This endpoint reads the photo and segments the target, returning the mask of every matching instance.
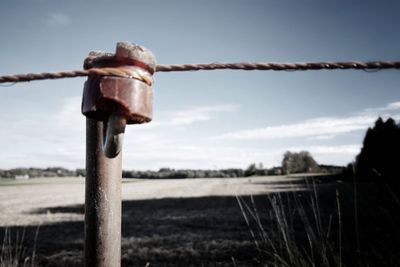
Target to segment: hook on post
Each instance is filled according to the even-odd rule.
[[[152,117],[152,86],[153,80],[152,75],[155,71],[156,67],[155,58],[153,54],[145,48],[131,43],[119,42],[117,46],[115,54],[103,52],[91,52],[84,62],[84,69],[97,68],[113,68],[128,73],[126,77],[100,76],[90,76],[85,84],[82,106],[82,113],[89,118],[104,122],[103,151],[106,156],[112,158],[118,155],[121,151],[126,124],[138,124],[151,121]]]
[[[112,158],[116,157],[121,152],[122,148],[125,130],[126,123],[126,119],[122,116],[114,114],[112,114],[108,117],[105,129],[103,144],[103,149],[104,153],[107,157]]]
[[[119,267],[121,258],[121,189],[122,167],[122,147],[126,124],[138,124],[152,121],[152,76],[156,67],[154,55],[143,47],[128,43],[117,43],[116,54],[101,52],[91,52],[83,65],[85,69],[96,68],[111,68],[115,71],[121,71],[121,77],[92,75],[85,81],[82,105],[82,113],[87,117],[86,140],[86,182],[85,205],[85,266],[110,267]]]

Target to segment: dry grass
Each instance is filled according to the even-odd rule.
[[[274,193],[266,196],[266,202],[261,206],[256,204],[252,197],[237,197],[237,200],[253,241],[254,247],[258,252],[258,258],[267,266],[400,266],[400,254],[397,249],[400,241],[400,219],[398,198],[400,186],[394,184],[389,187],[384,183],[378,181],[374,182],[342,181],[338,180],[328,183],[322,179],[312,179],[310,183],[306,183],[308,190],[301,192]]]
[[[0,267],[32,267],[36,266],[35,260],[36,252],[36,244],[38,236],[39,231],[39,227],[38,227],[35,235],[34,246],[33,248],[25,248],[24,241],[25,231],[23,230],[21,234],[17,230],[14,237],[10,230],[6,228],[3,235],[3,242],[1,246],[0,253]],[[31,250],[31,254],[27,254],[29,250]]]
[[[341,219],[339,195],[337,190],[337,209],[334,214],[330,214],[327,221],[321,213],[315,183],[311,189],[305,194],[309,204],[308,207],[301,201],[296,193],[287,193],[283,194],[275,193],[267,196],[269,210],[269,219],[268,224],[262,221],[254,200],[253,196],[250,197],[250,203],[246,202],[242,197],[238,196],[237,200],[244,218],[247,224],[260,258],[268,266],[280,266],[284,267],[295,266],[342,266],[341,247],[341,233],[342,223]],[[333,231],[332,227],[334,218],[337,222],[338,229],[335,229],[335,236],[331,236]]]

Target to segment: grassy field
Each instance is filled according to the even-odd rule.
[[[55,207],[65,207],[77,205],[82,205],[84,202],[84,179],[80,178],[37,178],[26,180],[0,179],[0,207],[1,211],[0,218],[0,226],[25,226],[68,221],[83,221],[82,213],[68,212],[55,212]],[[260,177],[249,179],[244,178],[236,179],[178,179],[156,180],[128,179],[123,179],[122,194],[123,201],[128,201],[152,199],[221,196],[247,195],[254,194],[262,194],[268,192],[277,192],[288,189],[291,185],[282,188],[274,183],[281,181],[283,177],[277,176],[271,176],[269,177]],[[288,182],[297,180],[300,178],[287,178],[284,180]],[[268,186],[259,186],[263,182],[267,182]]]
[[[387,187],[370,183],[357,183],[355,189],[353,181],[344,181],[337,177],[287,177],[286,176],[226,179],[188,179],[146,180],[130,179],[123,182],[122,266],[206,266],[314,266],[399,266],[398,244],[400,239],[399,203]],[[8,243],[15,247],[17,233],[19,237],[24,233],[23,246],[25,250],[21,259],[32,256],[32,250],[35,249],[35,263],[40,266],[83,266],[83,220],[84,178],[42,178],[22,181],[0,179],[0,236],[6,233],[11,237]]]

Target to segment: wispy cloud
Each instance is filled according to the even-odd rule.
[[[49,13],[45,19],[44,18],[44,23],[49,26],[64,26],[69,25],[71,21],[70,17],[65,14],[61,13]]]
[[[19,120],[8,123],[8,127],[0,129],[0,140],[8,140],[8,144],[2,144],[3,152],[9,156],[2,160],[2,166],[14,167],[19,166],[50,166],[83,167],[85,154],[85,119],[80,110],[81,102],[81,97],[64,98],[54,113],[38,116],[27,119],[23,123]],[[216,149],[206,149],[207,145],[197,145],[189,138],[175,135],[171,130],[171,125],[184,127],[198,123],[218,119],[221,113],[232,112],[238,109],[238,105],[221,105],[199,106],[191,108],[165,111],[157,115],[161,122],[154,121],[148,124],[134,127],[128,127],[125,140],[124,158],[127,168],[138,162],[142,163],[137,168],[153,168],[157,166],[189,166],[195,167],[200,162],[199,167],[209,166],[209,156],[216,155]],[[163,162],[171,165],[162,165]]]
[[[4,154],[10,155],[2,160],[2,166],[6,167],[31,166],[39,166],[44,167],[49,166],[80,167],[84,166],[85,140],[85,121],[80,112],[80,97],[65,98],[60,105],[60,109],[53,113],[25,115],[26,119],[22,122],[18,119],[7,124],[7,129],[0,130],[0,138]]]
[[[368,108],[361,112],[361,114],[375,114],[375,115],[384,113],[389,112],[400,110],[400,101],[396,102],[394,102],[390,103],[383,107],[373,108]]]
[[[399,110],[400,108],[400,102],[394,102],[392,103],[391,103],[386,106],[386,110]]]
[[[269,140],[276,139],[304,137],[319,139],[332,139],[340,135],[361,130],[365,130],[372,125],[378,116],[386,117],[391,116],[396,119],[400,117],[400,114],[382,114],[382,112],[395,111],[400,110],[400,102],[389,103],[385,108],[369,109],[360,114],[347,117],[324,117],[311,119],[291,124],[287,124],[235,131],[221,135],[216,137],[216,139],[231,139],[235,140],[258,139]]]
[[[187,131],[186,127],[218,120],[238,110],[240,106],[225,104],[193,107],[185,109],[169,110],[156,114],[157,120],[148,124],[134,127],[128,127],[124,144],[124,169],[156,169],[162,167],[185,168],[211,168],[244,167],[253,162],[263,162],[265,166],[278,166],[281,162],[283,153],[288,150],[293,151],[308,150],[319,163],[344,165],[353,160],[360,150],[361,144],[350,144],[334,145],[327,139],[332,139],[340,135],[357,131],[361,134],[366,128],[372,126],[378,115],[387,114],[399,120],[400,102],[395,102],[380,108],[369,109],[353,116],[343,117],[316,118],[285,125],[278,125],[261,128],[238,131],[219,136],[217,140],[207,137],[212,135],[213,131],[205,125],[201,138],[195,137]],[[8,140],[2,143],[3,154],[8,155],[2,161],[2,166],[14,167],[19,166],[61,166],[73,168],[84,166],[85,150],[85,119],[80,112],[81,97],[65,98],[60,104],[58,110],[50,115],[38,116],[26,119],[23,123],[19,120],[8,124],[7,129],[0,129],[0,140]],[[307,142],[296,145],[292,142],[278,146],[272,145],[274,141],[244,144],[241,140],[248,139],[266,139],[270,140],[295,137],[308,138]],[[175,129],[182,127],[177,135]],[[320,139],[317,143],[309,139]],[[224,138],[225,142],[221,142],[219,138]],[[9,136],[8,132],[14,133]]]
[[[192,124],[197,122],[208,121],[216,117],[220,113],[229,112],[233,112],[238,110],[239,106],[232,104],[222,104],[224,105],[203,106],[184,109],[165,112],[165,113],[161,115],[163,117],[162,120],[158,121],[152,123],[151,127],[164,126],[172,126],[187,125]]]
[[[343,118],[320,118],[312,119],[292,124],[285,125],[271,126],[260,128],[238,131],[221,135],[217,138],[230,139],[263,139],[267,140],[272,139],[277,139],[299,137],[324,137],[328,136],[332,138],[336,135],[364,129],[376,119],[376,117],[368,116],[357,116],[359,117]]]
[[[157,115],[161,118],[148,124],[144,124],[148,127],[142,127],[137,129],[152,129],[156,127],[181,126],[189,125],[194,123],[208,121],[216,118],[220,113],[236,111],[239,107],[238,105],[228,104],[221,104],[223,105],[205,106],[194,107],[192,108],[167,111]],[[70,98],[66,98],[63,102],[59,111],[48,118],[50,119],[49,124],[54,126],[52,128],[57,130],[62,137],[69,136],[73,136],[84,133],[85,128],[84,123],[84,118],[80,112],[81,98],[79,97],[74,97]],[[149,140],[155,139],[154,135],[159,135],[157,134],[147,133],[137,137],[141,140]]]

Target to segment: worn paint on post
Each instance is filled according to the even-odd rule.
[[[102,149],[103,139],[103,131],[104,123],[100,121],[96,121],[91,119],[87,119],[86,126],[87,151],[86,162],[86,181],[85,204],[85,266],[108,267],[115,267],[120,266],[121,260],[121,177],[122,153],[113,158],[106,157]]]

